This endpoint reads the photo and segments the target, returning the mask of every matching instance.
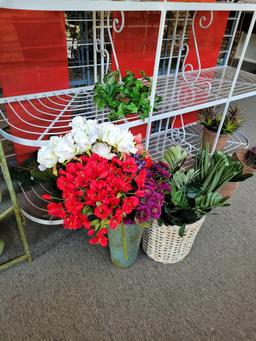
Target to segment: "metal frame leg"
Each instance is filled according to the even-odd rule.
[[[13,186],[11,178],[6,160],[1,141],[0,142],[0,163],[4,179],[6,183],[12,204],[12,206],[3,212],[0,216],[0,221],[2,220],[11,214],[14,213],[16,219],[20,240],[24,251],[24,255],[16,257],[4,263],[0,264],[0,270],[7,269],[13,265],[26,260],[30,263],[32,260],[29,248],[24,229],[24,218],[22,214],[18,204],[16,195]]]

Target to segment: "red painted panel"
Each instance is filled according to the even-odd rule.
[[[4,96],[9,96],[55,90],[69,87],[65,25],[64,12],[23,11],[9,10],[2,10],[0,12],[0,81]],[[7,106],[6,108],[7,114],[9,119],[12,124],[17,125],[22,129],[27,129],[31,131],[42,132],[44,128],[36,128],[19,120]],[[15,149],[17,156],[17,161],[20,162],[28,157],[34,149],[15,144]],[[22,118],[28,120],[30,124],[44,125],[44,122],[27,115],[23,111]],[[11,133],[24,138],[26,134],[11,127]],[[28,105],[26,106],[33,115],[39,116],[38,112]],[[52,116],[43,115],[43,119],[52,119]],[[14,105],[14,109],[20,110],[20,106]]]
[[[146,12],[142,13],[130,12],[125,12],[125,26],[122,32],[117,34],[113,31],[113,40],[115,45],[119,63],[123,75],[125,70],[131,70],[139,77],[139,71],[144,70],[148,75],[152,75],[153,71],[160,16],[159,12]],[[200,51],[201,63],[203,68],[215,66],[226,26],[229,12],[215,12],[213,22],[210,28],[205,30],[196,30],[198,44]],[[192,33],[190,32],[189,46],[190,50],[187,61],[193,65],[196,70],[198,67]],[[185,124],[191,123],[197,121],[197,111],[189,114],[184,115]],[[178,117],[175,123],[175,127],[180,127],[180,121]],[[209,13],[199,12],[207,17]],[[114,61],[112,56],[112,61],[113,69],[115,69]],[[196,25],[197,29],[199,17],[197,16]],[[114,16],[120,18],[118,13],[114,13]],[[211,0],[207,2],[215,2],[215,0]]]

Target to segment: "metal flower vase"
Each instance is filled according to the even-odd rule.
[[[112,229],[108,228],[108,235],[110,252],[112,263],[118,267],[122,268],[126,268],[131,267],[135,263],[137,256],[142,236],[144,229],[139,225],[135,225],[131,224],[127,225],[121,223],[116,229]]]

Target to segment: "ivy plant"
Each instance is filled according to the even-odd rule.
[[[105,75],[103,81],[95,84],[94,93],[95,93],[94,100],[99,109],[110,109],[109,118],[112,121],[121,119],[131,114],[137,114],[142,120],[149,116],[150,108],[151,80],[143,71],[141,74],[142,78],[137,79],[133,73],[129,71],[126,72],[126,76],[120,80],[120,73],[116,70]],[[156,111],[156,105],[160,102],[161,98],[156,95],[154,109]]]

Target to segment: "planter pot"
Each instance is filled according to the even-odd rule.
[[[131,266],[135,263],[137,256],[142,236],[144,229],[138,225],[124,225],[124,229],[122,225],[119,225],[117,229],[112,229],[108,228],[108,234],[110,253],[113,264],[117,266],[122,268],[126,268]]]
[[[216,133],[209,130],[205,127],[203,127],[202,142],[202,146],[205,147],[208,143],[209,147],[210,152],[212,148],[215,140],[216,134]],[[216,151],[223,151],[228,140],[228,135],[220,135],[219,138],[218,142],[216,146]]]
[[[196,236],[205,218],[203,217],[195,223],[186,225],[185,231],[185,235],[181,238],[178,233],[180,226],[167,226],[165,225],[159,226],[156,220],[153,221],[151,226],[145,229],[142,245],[145,252],[149,257],[158,262],[166,264],[174,263],[178,262],[182,260],[187,256],[191,249]]]
[[[230,198],[232,197],[239,186],[239,182],[228,182],[220,188],[219,193],[221,195],[225,198]]]
[[[243,166],[243,174],[251,174],[256,173],[256,168],[253,168],[247,165],[245,159],[245,158],[247,151],[246,149],[239,149],[241,150],[237,150],[233,155],[233,158],[236,160],[240,161]]]

